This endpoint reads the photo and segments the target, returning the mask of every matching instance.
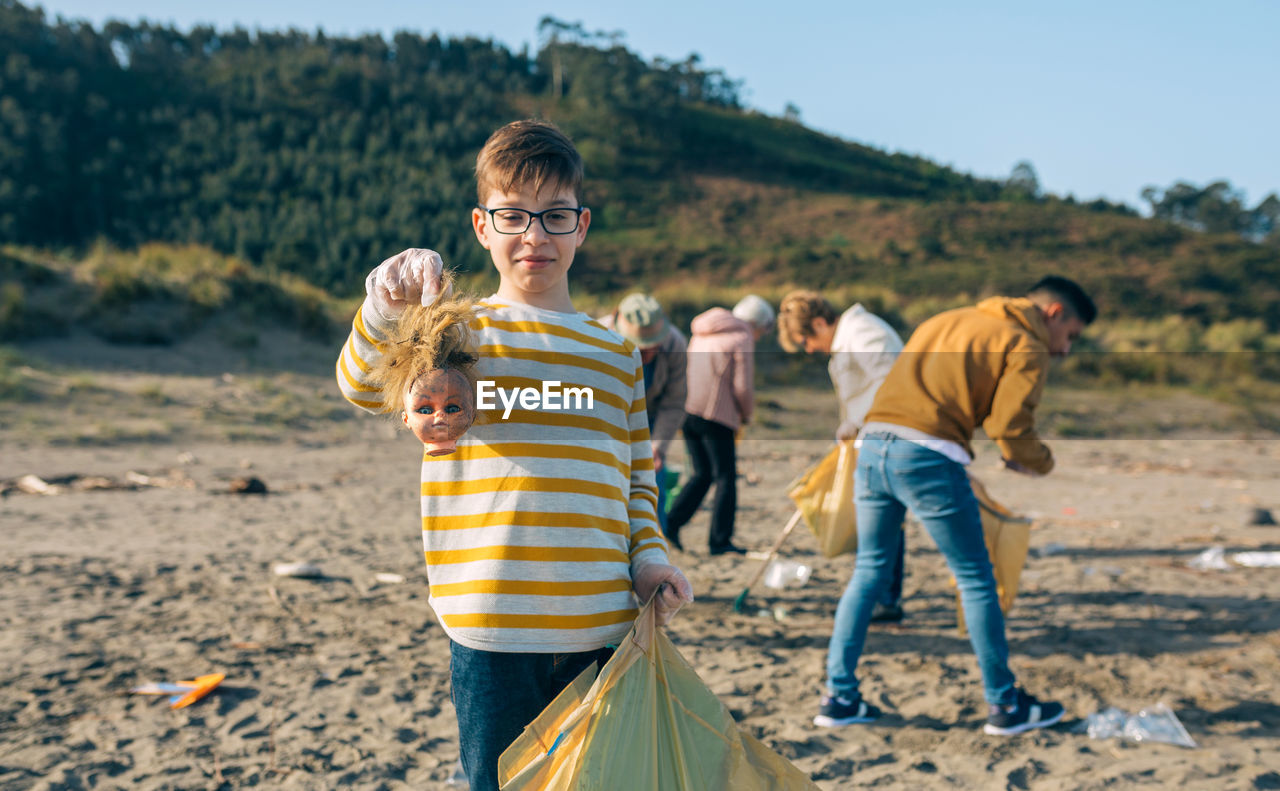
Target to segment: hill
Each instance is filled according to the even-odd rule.
[[[513,52],[490,41],[398,33],[392,38],[198,28],[186,32],[147,24],[53,22],[16,0],[0,0],[0,47],[7,55],[0,81],[0,241],[30,249],[61,250],[84,260],[100,241],[129,251],[152,242],[201,245],[265,274],[289,274],[345,297],[354,295],[370,265],[407,246],[433,246],[453,265],[482,279],[489,268],[469,229],[473,156],[491,129],[515,117],[548,116],[574,136],[586,159],[594,225],[574,274],[578,287],[605,300],[636,286],[676,293],[690,310],[717,288],[778,291],[793,283],[873,296],[904,325],[931,307],[999,291],[1015,291],[1048,270],[1070,274],[1098,295],[1106,315],[1155,319],[1175,312],[1201,323],[1254,318],[1272,333],[1280,329],[1280,247],[1138,217],[1125,207],[1040,198],[915,157],[881,151],[742,109],[737,83],[697,62],[644,61],[613,38],[547,19],[543,45],[535,54]],[[9,304],[24,301],[10,288]]]

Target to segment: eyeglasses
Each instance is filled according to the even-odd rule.
[[[563,235],[573,233],[578,229],[580,216],[586,207],[568,208],[561,207],[549,209],[539,212],[532,212],[517,208],[497,208],[491,209],[481,204],[476,205],[491,216],[491,226],[497,233],[510,235],[523,234],[528,230],[534,218],[538,219],[546,233],[553,235]]]

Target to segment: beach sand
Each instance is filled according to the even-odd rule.
[[[446,789],[459,752],[448,679],[448,642],[427,604],[416,494],[420,445],[384,420],[355,413],[336,396],[328,346],[290,352],[290,371],[273,373],[268,352],[246,361],[188,347],[134,351],[64,342],[29,346],[31,399],[3,402],[0,525],[5,544],[0,585],[0,789],[139,788]],[[743,726],[828,788],[1280,788],[1280,568],[1193,569],[1187,564],[1205,549],[1280,551],[1280,527],[1245,524],[1256,506],[1280,511],[1280,438],[1249,437],[1057,440],[1058,470],[1041,480],[999,471],[994,446],[980,441],[974,469],[996,499],[1036,520],[1021,593],[1007,621],[1013,668],[1030,692],[1065,703],[1069,717],[1058,727],[1011,738],[985,736],[980,680],[969,643],[956,633],[954,597],[941,557],[918,525],[907,526],[906,620],[899,626],[873,626],[860,669],[866,695],[888,714],[879,724],[830,730],[813,726],[835,604],[851,572],[851,558],[822,559],[811,536],[797,530],[782,555],[814,567],[807,585],[780,590],[756,587],[748,614],[733,613],[732,602],[760,561],[705,553],[706,509],[681,534],[690,551],[673,553],[698,594],[668,630],[681,651]],[[826,451],[835,408],[829,393],[766,392],[763,425],[740,444],[738,543],[764,550],[792,513],[785,485]],[[1092,739],[1072,727],[1107,705],[1134,711],[1164,701],[1176,712],[1198,748]],[[219,689],[191,707],[172,712],[162,698],[128,694],[131,686],[225,672]],[[314,561],[325,575],[317,579],[278,577],[275,563]],[[28,473],[59,486],[52,494],[27,494],[14,481]],[[251,475],[264,482],[266,495],[230,494],[231,482]]]

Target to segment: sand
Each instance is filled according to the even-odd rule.
[[[277,375],[265,351],[253,360],[186,349],[127,351],[66,343],[26,347],[37,367],[28,377],[42,398],[1,402],[0,527],[5,542],[0,591],[0,789],[141,788],[446,789],[459,752],[448,680],[448,641],[427,604],[415,495],[419,449],[409,435],[346,408],[330,383],[324,346],[293,355],[293,370]],[[821,559],[810,536],[797,531],[783,555],[814,567],[808,584],[783,590],[756,588],[749,614],[735,614],[730,605],[759,561],[705,554],[706,510],[682,534],[689,551],[674,553],[698,594],[668,630],[683,653],[744,727],[811,775],[822,788],[1280,788],[1280,568],[1193,569],[1187,563],[1207,548],[1280,551],[1280,527],[1244,524],[1253,507],[1280,508],[1280,438],[1253,436],[1056,441],[1059,470],[1043,480],[998,471],[993,445],[980,443],[974,469],[999,501],[1037,519],[1020,596],[1007,622],[1015,672],[1031,692],[1064,702],[1068,720],[1056,728],[1005,739],[981,734],[985,713],[975,659],[955,628],[954,599],[941,558],[919,526],[908,526],[907,618],[901,626],[873,627],[861,667],[865,692],[888,715],[877,725],[830,730],[813,726],[835,604],[851,572],[851,558]],[[827,449],[823,426],[835,424],[828,392],[767,391],[764,426],[741,445],[739,543],[766,548],[791,513],[784,485]],[[1178,714],[1198,748],[1092,739],[1072,727],[1106,705],[1135,710],[1164,701]],[[218,691],[189,708],[171,712],[162,698],[128,694],[131,686],[215,672],[228,676]],[[313,561],[326,575],[318,580],[276,577],[274,564]],[[52,494],[29,494],[12,485],[26,473],[62,484]],[[266,483],[266,495],[230,495],[231,482],[250,475]]]

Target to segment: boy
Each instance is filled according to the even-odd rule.
[[[808,354],[830,354],[829,373],[839,398],[840,422],[836,430],[836,438],[841,441],[855,439],[877,392],[903,347],[902,339],[888,323],[857,303],[841,314],[819,292],[799,290],[788,294],[782,299],[778,320],[779,344],[788,352],[803,350]],[[904,618],[901,604],[905,557],[905,542],[900,540],[890,584],[882,598],[877,602],[871,616],[872,622],[899,622]]]
[[[497,791],[497,757],[557,694],[593,661],[604,661],[636,617],[633,593],[643,601],[654,595],[663,620],[692,598],[691,585],[671,564],[656,522],[654,477],[639,351],[575,309],[569,297],[568,270],[590,224],[590,210],[581,205],[582,160],[570,140],[549,122],[514,122],[494,132],[476,158],[478,205],[472,212],[473,229],[501,276],[497,293],[481,302],[471,329],[479,359],[476,365],[478,420],[451,455],[423,456],[421,493],[423,534],[431,604],[451,642],[452,697],[458,714],[461,757],[472,791]],[[408,250],[380,264],[366,279],[366,297],[338,363],[338,382],[345,396],[360,407],[377,409],[385,396],[361,378],[406,304],[432,302],[440,293],[443,261],[430,250]]]
[[[970,440],[979,423],[1000,449],[1007,467],[1032,474],[1045,475],[1053,468],[1053,456],[1036,434],[1033,417],[1045,384],[1050,356],[1065,356],[1080,333],[1096,316],[1096,307],[1079,285],[1065,278],[1050,275],[1033,286],[1026,298],[992,297],[973,307],[944,312],[924,322],[912,335],[877,394],[861,433],[854,485],[859,547],[853,576],[838,605],[827,661],[827,692],[814,723],[829,727],[874,721],[881,713],[863,699],[855,673],[873,606],[887,584],[905,510],[912,509],[936,543],[958,583],[970,640],[978,659],[988,711],[985,733],[1008,736],[1059,722],[1065,712],[1061,704],[1039,701],[1018,687],[1009,666],[1004,623],[976,501],[963,467],[972,461]]]

